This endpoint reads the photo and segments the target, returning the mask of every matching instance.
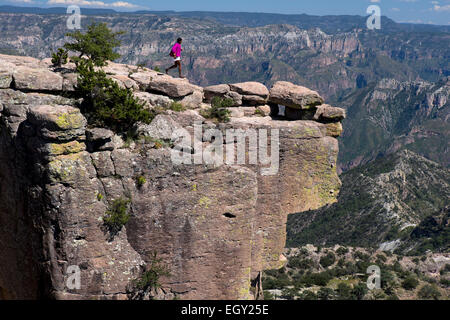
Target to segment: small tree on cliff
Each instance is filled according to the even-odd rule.
[[[75,95],[83,99],[79,107],[91,125],[104,126],[109,128],[119,133],[124,133],[130,130],[136,122],[150,123],[154,116],[154,114],[144,107],[144,103],[140,102],[133,94],[132,90],[120,87],[117,82],[109,78],[105,72],[97,67],[101,67],[106,65],[108,60],[114,60],[121,56],[112,50],[121,44],[116,37],[124,32],[118,32],[114,33],[103,23],[93,23],[84,34],[78,31],[66,35],[75,39],[75,43],[67,43],[63,46],[69,50],[79,52],[79,56],[70,58],[75,62],[78,75]]]
[[[72,32],[65,35],[74,39],[75,43],[67,43],[63,46],[70,51],[79,52],[79,56],[71,59],[74,60],[80,59],[85,56],[94,63],[95,66],[105,66],[108,59],[112,61],[120,57],[119,53],[114,52],[114,48],[120,46],[121,41],[116,38],[125,32],[113,32],[107,27],[106,23],[92,23],[88,28],[86,34],[79,31]]]

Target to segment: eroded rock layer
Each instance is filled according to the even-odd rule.
[[[76,86],[76,76],[71,65],[61,69],[53,69],[48,60],[0,55],[1,86],[0,97],[0,298],[115,299],[130,299],[129,285],[142,273],[142,267],[150,263],[155,251],[170,270],[170,276],[161,278],[162,288],[155,294],[162,299],[254,299],[260,296],[258,281],[263,270],[282,266],[285,260],[282,254],[286,236],[285,225],[288,214],[315,209],[336,201],[340,186],[336,170],[338,144],[336,139],[343,129],[339,121],[345,116],[344,110],[326,105],[318,106],[324,101],[316,92],[285,82],[275,84],[276,97],[272,98],[269,90],[262,84],[253,82],[220,85],[203,89],[183,79],[176,79],[145,68],[109,63],[105,71],[122,86],[131,89],[150,108],[158,108],[160,114],[148,125],[136,125],[136,131],[143,139],[131,142],[105,128],[91,128],[70,96]],[[228,129],[268,133],[268,153],[274,152],[272,136],[277,132],[279,139],[279,163],[273,175],[262,174],[267,166],[248,162],[218,165],[204,164],[176,164],[172,158],[174,143],[173,132],[182,128],[193,134],[192,145],[196,142],[204,149],[211,145],[211,140],[204,137],[207,129],[217,128],[225,136]],[[113,201],[122,197],[129,198],[131,218],[118,234],[111,236],[104,227],[103,217]],[[232,121],[218,124],[200,115],[214,96],[233,98],[235,106],[230,108]],[[73,289],[68,284],[71,274],[66,271],[72,265],[81,269],[81,287]],[[179,102],[189,109],[178,112],[170,110],[172,102]],[[199,150],[187,145],[184,152],[194,157]],[[226,140],[226,147],[237,148],[237,140]],[[285,101],[284,114],[278,104]]]

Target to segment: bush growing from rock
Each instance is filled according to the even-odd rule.
[[[136,122],[150,123],[154,116],[150,111],[144,108],[144,104],[134,97],[131,90],[122,88],[113,80],[107,78],[106,73],[101,70],[95,71],[93,61],[83,59],[76,62],[77,70],[79,74],[76,92],[83,100],[80,106],[81,111],[85,114],[90,124],[107,127],[117,132],[124,132],[129,131]]]
[[[68,54],[67,50],[63,49],[64,48],[59,48],[57,52],[52,52],[52,57],[51,61],[54,67],[62,67],[63,64],[67,64],[68,60]]]
[[[186,110],[186,109],[181,103],[177,102],[172,102],[169,108],[169,109],[177,112],[181,112]]]
[[[75,93],[82,101],[80,108],[87,118],[90,124],[100,126],[104,126],[121,133],[129,131],[136,122],[150,123],[154,115],[150,111],[145,109],[143,103],[136,99],[130,89],[122,88],[113,80],[108,78],[105,72],[101,70],[96,70],[96,67],[106,66],[108,60],[115,60],[121,56],[112,50],[120,45],[120,41],[116,37],[124,32],[113,32],[103,23],[93,23],[88,28],[87,32],[83,34],[79,31],[66,34],[76,41],[73,43],[67,43],[63,46],[69,50],[78,52],[80,56],[70,58],[76,63],[76,70],[79,75],[77,81],[76,91]]]
[[[115,200],[114,200],[112,204],[103,217],[103,221],[108,230],[111,234],[112,237],[119,232],[125,224],[129,221],[130,215],[128,212],[128,207],[132,200],[125,198],[120,198]]]
[[[138,188],[141,188],[146,182],[146,180],[144,176],[140,176],[137,178],[137,182]]]
[[[200,113],[206,118],[212,119],[216,119],[219,122],[229,122],[230,120],[230,116],[231,112],[226,108],[232,107],[234,103],[233,100],[228,98],[222,99],[218,97],[214,97],[211,102],[211,108],[207,109]]]
[[[150,261],[145,268],[144,271],[140,277],[136,279],[132,282],[135,288],[140,291],[146,291],[161,288],[160,277],[170,277],[171,275],[170,271],[167,265],[164,264],[162,259],[158,257],[156,251],[151,253]]]

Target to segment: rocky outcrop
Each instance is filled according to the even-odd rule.
[[[299,119],[290,121],[280,113],[268,115],[277,106],[265,85],[254,83],[228,84],[205,89],[151,70],[110,62],[104,71],[130,89],[151,108],[157,108],[160,113],[149,125],[135,125],[139,139],[131,141],[107,129],[88,126],[69,90],[63,91],[63,79],[77,79],[70,65],[62,69],[54,69],[44,60],[0,55],[1,79],[6,79],[0,92],[0,245],[0,293],[2,298],[125,299],[134,296],[130,291],[130,283],[137,278],[156,252],[170,270],[170,276],[161,279],[162,289],[156,293],[158,298],[205,299],[252,299],[260,296],[260,274],[263,270],[280,267],[286,262],[282,254],[286,238],[285,227],[288,214],[310,210],[335,202],[340,186],[336,168],[341,112],[330,107],[310,106],[313,117],[303,113]],[[246,152],[244,162],[226,161],[221,165],[201,161],[191,164],[178,164],[171,159],[179,141],[174,138],[174,131],[184,130],[192,135],[180,154],[194,158],[213,145],[208,135],[212,128],[225,137],[228,130],[258,133],[258,154],[251,149]],[[102,218],[114,200],[123,197],[130,199],[128,223],[113,237],[105,230]],[[218,124],[200,115],[215,94],[222,96],[238,97],[230,122]],[[263,149],[278,160],[277,170],[269,171],[270,163],[249,161],[253,154],[262,159]],[[72,265],[80,269],[81,288],[67,286],[71,274],[67,271]],[[223,148],[238,149],[239,139],[226,137]],[[169,109],[174,100],[184,104],[189,110],[176,112]],[[301,100],[301,93],[290,92]],[[267,150],[262,148],[266,136]]]

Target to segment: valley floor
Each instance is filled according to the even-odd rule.
[[[284,249],[288,264],[281,269],[266,271],[263,278],[263,286],[265,299],[290,300],[430,300],[448,300],[450,296],[450,253],[428,253],[422,256],[404,256],[376,250],[370,250],[362,248],[346,247],[337,245],[329,248],[322,248],[309,245],[301,247]],[[381,288],[369,290],[367,284],[368,277],[372,275],[366,272],[370,266],[376,266],[380,268],[380,282]]]

